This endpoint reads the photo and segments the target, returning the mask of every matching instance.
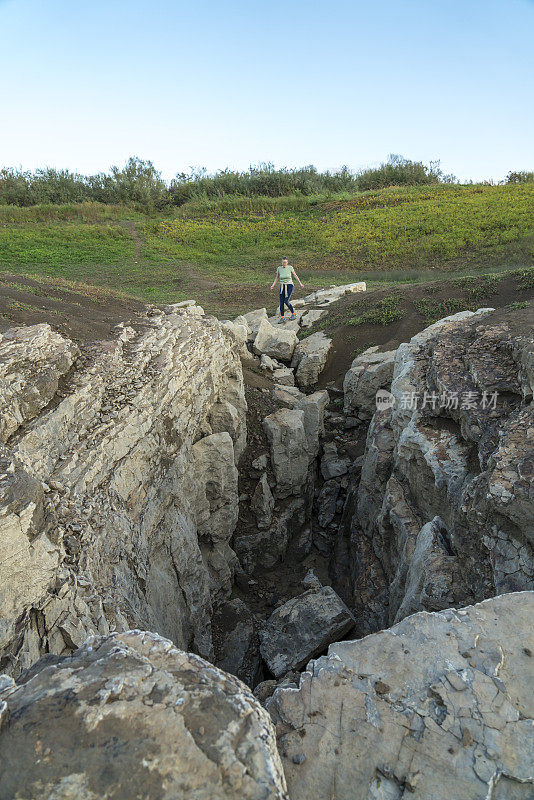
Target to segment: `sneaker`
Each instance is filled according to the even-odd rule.
[[[296,318],[296,314],[294,313],[292,313],[291,317],[290,315],[290,320],[295,320]]]
[[[278,321],[278,325],[279,324],[285,323],[285,317],[283,316],[282,315]]]

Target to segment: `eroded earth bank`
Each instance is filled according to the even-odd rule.
[[[203,798],[379,799],[524,800],[534,797],[534,552],[534,356],[532,310],[463,312],[434,324],[394,350],[370,349],[356,357],[340,388],[317,388],[332,345],[324,333],[301,334],[341,295],[339,290],[306,298],[293,325],[277,326],[262,309],[222,324],[192,303],[152,310],[116,328],[112,339],[79,345],[44,325],[9,329],[0,338],[0,799]],[[377,411],[375,396],[380,389],[385,401]]]

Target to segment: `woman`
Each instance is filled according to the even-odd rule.
[[[287,257],[282,258],[282,265],[277,268],[275,279],[270,288],[274,289],[277,280],[280,280],[280,315],[279,324],[285,322],[284,311],[284,307],[287,306],[291,313],[290,320],[295,320],[296,316],[293,307],[289,301],[294,288],[293,281],[293,274],[303,288],[303,284],[291,265],[289,265]]]

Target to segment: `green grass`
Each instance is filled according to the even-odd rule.
[[[147,216],[126,207],[85,203],[60,206],[0,207],[0,269],[66,278],[107,287],[156,302],[183,299],[192,294],[202,300],[208,282],[215,289],[266,286],[272,280],[273,266],[286,252],[306,283],[318,286],[364,279],[369,285],[432,280],[454,273],[497,270],[534,263],[534,184],[498,186],[446,185],[394,188],[350,194],[283,197],[279,198],[226,196],[218,200],[193,200],[171,213]],[[492,285],[490,277],[484,286],[477,286],[472,300],[491,295]],[[525,274],[522,285],[528,288],[533,278]]]
[[[366,323],[382,325],[387,325],[402,318],[404,313],[401,307],[400,297],[396,295],[388,295],[378,301],[370,308],[362,314],[350,319],[349,323],[356,326]]]

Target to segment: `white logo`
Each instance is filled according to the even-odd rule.
[[[376,393],[375,397],[376,405],[377,410],[384,410],[392,407],[395,403],[395,397],[388,391],[384,389],[379,389]]]

